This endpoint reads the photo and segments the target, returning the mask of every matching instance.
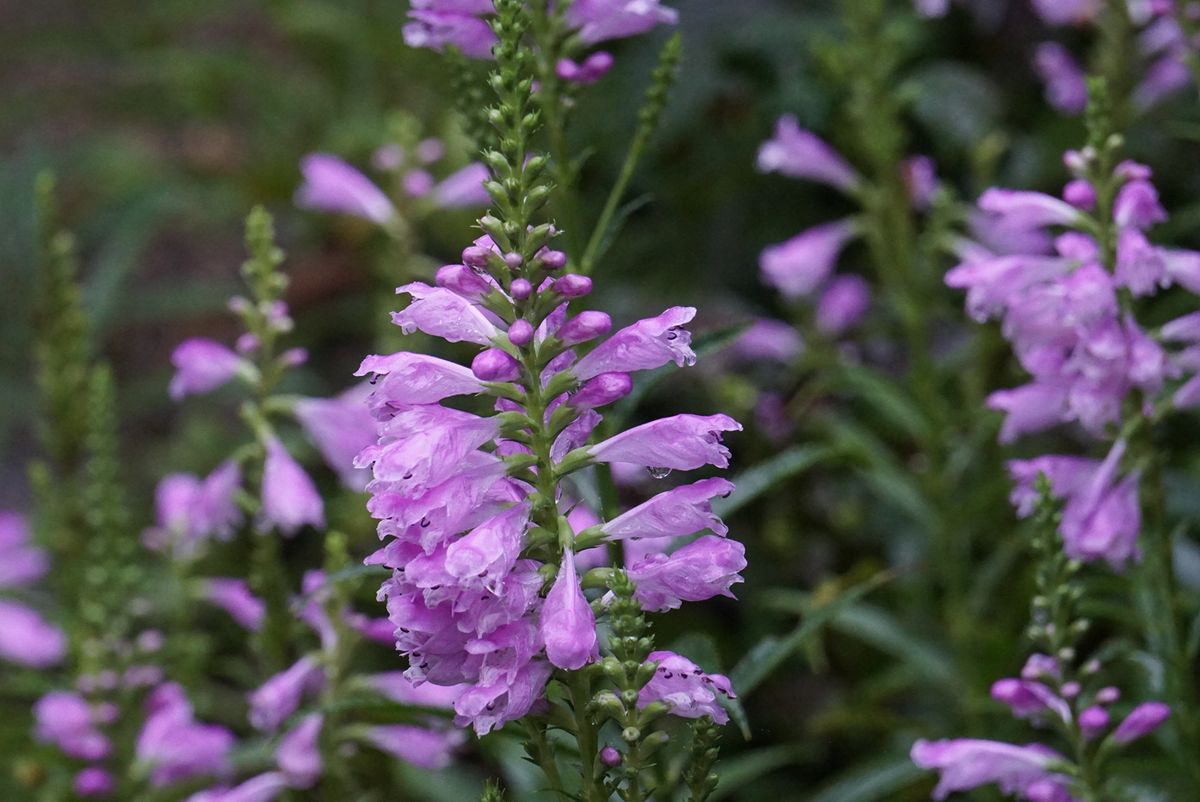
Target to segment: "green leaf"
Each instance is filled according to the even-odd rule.
[[[825,788],[809,798],[806,802],[871,802],[884,799],[892,799],[894,794],[925,776],[926,772],[916,766],[907,755],[892,755],[851,769]]]
[[[709,799],[713,801],[729,798],[733,795],[743,791],[746,785],[776,769],[792,764],[803,758],[810,749],[800,745],[781,745],[743,753],[729,759],[719,761],[717,772],[720,777],[720,783]]]
[[[855,637],[908,664],[919,673],[934,683],[950,686],[959,684],[959,679],[949,654],[938,646],[920,638],[907,630],[902,622],[884,608],[864,603],[849,604],[834,616],[832,626],[839,631]]]
[[[746,506],[768,491],[775,485],[810,468],[833,456],[836,452],[831,447],[809,445],[791,447],[732,478],[737,489],[727,498],[715,499],[712,505],[714,512],[720,516],[730,515]]]
[[[834,378],[837,385],[851,392],[854,397],[869,405],[885,420],[916,441],[925,441],[930,435],[930,422],[916,402],[895,382],[887,381],[876,372],[857,365],[841,364]]]
[[[883,570],[864,582],[850,588],[834,600],[810,612],[795,630],[783,638],[770,636],[751,648],[735,667],[730,676],[734,690],[741,695],[749,693],[812,638],[818,635],[825,626],[849,606],[894,578],[895,573]]]

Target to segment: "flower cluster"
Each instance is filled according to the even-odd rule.
[[[1170,708],[1159,702],[1145,702],[1129,710],[1114,728],[1110,708],[1120,700],[1120,691],[1112,686],[1089,689],[1084,681],[1065,680],[1059,660],[1043,654],[1033,654],[1026,663],[1019,678],[1000,679],[991,687],[992,698],[1008,707],[1016,718],[1028,720],[1039,726],[1055,728],[1069,738],[1078,736],[1104,753],[1150,734],[1167,719]],[[912,748],[912,758],[919,767],[940,771],[940,781],[934,791],[934,799],[942,800],[952,792],[968,790],[995,783],[1001,792],[1034,802],[1076,802],[1073,778],[1081,774],[1070,758],[1044,744],[1015,745],[991,740],[955,739],[935,741],[918,741]],[[1094,661],[1083,670],[1086,676],[1095,677],[1101,666]]]
[[[568,312],[569,302],[591,291],[589,278],[560,271],[566,257],[543,244],[553,229],[543,225],[533,254],[505,250],[485,236],[464,251],[462,263],[441,268],[435,285],[416,283],[400,288],[414,300],[393,318],[400,328],[482,347],[468,368],[440,358],[407,352],[367,357],[358,373],[377,380],[368,405],[381,422],[381,440],[360,455],[359,464],[373,468],[370,509],[388,543],[368,561],[386,565],[395,573],[381,589],[413,682],[469,686],[454,704],[460,721],[483,733],[528,713],[555,668],[577,669],[598,658],[595,617],[582,588],[598,584],[577,571],[574,554],[604,542],[653,539],[658,548],[627,567],[646,609],[665,610],[728,591],[744,564],[741,545],[723,537],[728,529],[711,513],[710,498],[731,492],[731,483],[715,478],[669,490],[609,521],[575,531],[560,509],[563,478],[599,462],[642,465],[658,475],[710,465],[727,467],[729,454],[719,434],[741,428],[727,416],[680,415],[648,423],[587,446],[588,438],[602,420],[599,410],[630,392],[630,372],[696,361],[685,326],[696,310],[678,307],[620,329],[594,348],[587,346],[612,328],[608,315],[593,311]],[[497,415],[480,416],[442,405],[448,398],[480,394],[496,398]],[[667,553],[670,539],[706,529],[717,532]],[[547,575],[556,577],[543,595]]]
[[[596,82],[612,67],[613,57],[605,51],[596,51],[578,61],[582,49],[604,41],[639,35],[660,24],[675,24],[677,12],[660,4],[659,0],[575,0],[565,6],[565,12],[553,14],[576,41],[570,49],[555,65],[558,77],[565,81],[584,84]],[[404,39],[409,46],[441,51],[448,47],[456,49],[470,58],[489,59],[497,39],[486,19],[493,11],[493,0],[415,0],[409,13],[410,22],[404,28]]]
[[[1148,240],[1147,231],[1166,217],[1146,166],[1126,161],[1107,172],[1098,173],[1097,153],[1091,148],[1065,157],[1076,177],[1065,187],[1062,199],[1035,192],[990,189],[979,199],[980,225],[992,229],[988,247],[964,240],[959,251],[965,260],[946,275],[946,283],[967,292],[967,310],[978,321],[997,317],[1021,364],[1033,379],[1027,385],[991,394],[988,405],[1006,414],[1000,434],[1003,443],[1061,424],[1076,423],[1095,437],[1114,443],[1103,462],[1054,455],[1009,464],[1016,486],[1012,498],[1022,516],[1032,509],[1034,479],[1044,472],[1055,494],[1068,500],[1061,529],[1068,553],[1082,560],[1104,559],[1118,568],[1137,555],[1136,540],[1140,524],[1137,470],[1122,470],[1127,444],[1116,428],[1140,417],[1157,414],[1166,406],[1186,407],[1196,404],[1197,337],[1190,317],[1174,321],[1156,333],[1143,330],[1133,312],[1133,302],[1175,284],[1200,293],[1200,253],[1157,247]],[[1172,340],[1188,346],[1172,354],[1163,345]],[[1175,379],[1190,378],[1175,390]]]

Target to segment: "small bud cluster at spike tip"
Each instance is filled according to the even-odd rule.
[[[484,734],[537,708],[555,669],[576,671],[601,656],[597,616],[605,616],[605,601],[590,602],[583,589],[603,586],[589,579],[590,560],[576,560],[576,553],[610,542],[639,540],[643,558],[628,569],[646,609],[665,610],[730,592],[745,564],[741,544],[724,538],[728,529],[712,511],[709,500],[733,490],[725,480],[709,479],[668,490],[605,524],[571,509],[571,474],[597,464],[633,464],[658,475],[708,466],[727,467],[730,454],[720,437],[742,427],[726,415],[678,415],[644,424],[589,445],[604,408],[631,392],[631,373],[696,362],[687,326],[696,310],[679,306],[614,331],[608,314],[571,307],[592,290],[587,277],[562,272],[567,259],[553,248],[554,226],[532,226],[519,238],[490,214],[479,221],[487,234],[464,249],[462,263],[438,270],[437,285],[414,282],[399,289],[412,300],[392,318],[403,329],[478,347],[469,368],[440,358],[407,352],[367,357],[358,374],[377,378],[367,406],[379,421],[380,440],[362,451],[356,464],[372,471],[369,508],[386,543],[368,562],[387,566],[394,572],[381,588],[399,649],[410,660],[405,676],[416,685],[466,686],[454,701],[457,722]],[[706,679],[698,671],[644,690],[685,717],[704,714],[725,720],[710,688],[731,695],[725,678]],[[468,396],[490,397],[496,414],[482,416],[441,404]],[[717,533],[675,549],[674,538],[707,530]]]
[[[583,56],[582,49],[602,42],[640,35],[661,24],[676,24],[678,13],[656,0],[575,0],[566,5],[565,12],[551,14],[552,23],[561,27],[569,49],[558,57],[554,71],[558,78],[569,83],[594,84],[610,70],[614,62],[612,54],[601,50]],[[416,0],[411,5],[408,22],[402,31],[408,46],[440,51],[451,48],[472,59],[489,59],[497,39],[486,20],[493,11],[492,0]]]
[[[1032,511],[1036,477],[1044,473],[1054,494],[1066,501],[1060,529],[1068,555],[1084,561],[1104,560],[1119,569],[1138,556],[1137,537],[1141,527],[1137,469],[1126,466],[1127,442],[1113,433],[1133,416],[1152,416],[1200,404],[1200,334],[1187,315],[1153,331],[1144,330],[1134,315],[1135,301],[1175,286],[1200,294],[1200,252],[1159,247],[1150,242],[1147,231],[1167,218],[1146,166],[1124,161],[1102,180],[1112,181],[1111,208],[1104,213],[1097,208],[1096,154],[1090,149],[1068,153],[1064,162],[1075,174],[1060,199],[1039,192],[990,189],[980,197],[974,227],[980,241],[960,241],[959,254],[963,261],[945,276],[948,286],[966,291],[967,312],[978,321],[997,318],[1022,367],[1033,377],[1029,384],[992,393],[987,405],[1006,414],[999,435],[1004,443],[1063,424],[1076,424],[1095,438],[1112,443],[1103,461],[1051,455],[1009,463],[1015,486],[1012,499],[1022,517]],[[1094,232],[1109,230],[1111,245],[1106,250]]]

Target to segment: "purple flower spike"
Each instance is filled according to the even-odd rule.
[[[616,332],[573,366],[570,371],[582,381],[605,373],[650,370],[673,361],[677,366],[694,365],[696,357],[690,346],[692,335],[683,327],[694,318],[696,311],[693,307],[672,307],[656,317],[642,320]]]
[[[729,587],[744,580],[738,573],[746,567],[745,547],[737,541],[709,535],[700,538],[668,555],[654,554],[629,566],[627,572],[636,587],[635,596],[645,609],[655,613],[679,608],[682,602],[703,601],[718,595],[734,597]]]
[[[719,478],[710,478],[663,492],[602,525],[602,530],[610,540],[636,539],[681,536],[708,529],[721,536],[728,534],[728,528],[720,518],[712,512],[710,501],[715,496],[727,497],[734,489],[732,482]]]
[[[599,655],[594,614],[580,587],[572,553],[565,551],[558,575],[546,599],[541,618],[541,636],[545,643],[547,659],[557,667],[569,670],[575,670],[597,659]]]
[[[1112,738],[1116,743],[1123,744],[1139,739],[1151,733],[1164,723],[1169,716],[1171,711],[1167,705],[1160,702],[1147,702],[1136,706],[1119,725],[1113,733]]]
[[[304,177],[304,182],[296,194],[296,205],[316,210],[350,215],[363,218],[382,225],[390,221],[395,214],[395,210],[391,202],[381,190],[363,174],[339,158],[329,154],[317,153],[306,156],[301,162],[301,171]]]
[[[277,439],[270,439],[267,443],[262,485],[262,521],[266,526],[277,528],[286,537],[294,536],[305,525],[322,528],[325,522],[323,502],[310,477]]]
[[[638,707],[644,707],[653,702],[662,702],[667,704],[672,715],[684,718],[697,718],[709,715],[718,725],[728,722],[728,714],[719,702],[719,697],[736,698],[727,677],[719,674],[706,674],[692,661],[673,652],[663,650],[652,652],[647,658],[648,663],[653,662],[658,664],[654,676],[639,694]]]
[[[84,698],[72,692],[53,691],[38,699],[33,708],[35,720],[35,736],[38,741],[55,745],[68,756],[84,760],[100,760],[111,752],[111,742],[95,727],[100,716]]]
[[[830,145],[809,131],[800,128],[795,116],[785,115],[778,120],[773,138],[765,142],[760,148],[757,158],[758,169],[762,172],[778,172],[789,177],[824,183],[847,192],[853,190],[861,181],[860,176]]]
[[[655,421],[635,427],[599,443],[590,449],[591,457],[599,462],[626,462],[650,467],[677,470],[691,470],[708,465],[724,468],[728,467],[730,452],[722,443],[721,432],[742,431],[742,426],[730,417],[722,414],[703,416],[683,414]]]
[[[179,343],[170,359],[177,370],[168,387],[171,399],[178,401],[188,394],[205,394],[229,382],[247,363],[232,350],[212,340],[203,338],[192,338]]]
[[[832,272],[839,254],[854,235],[854,229],[849,221],[843,220],[817,226],[807,230],[785,242],[765,248],[760,255],[759,261],[763,282],[778,289],[787,299],[796,299],[810,295],[825,281]]]

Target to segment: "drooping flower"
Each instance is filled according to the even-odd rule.
[[[713,536],[704,536],[668,554],[653,554],[628,565],[627,573],[636,586],[635,597],[648,611],[660,612],[678,608],[682,602],[703,601],[718,595],[734,597],[730,589],[732,585],[743,581],[739,572],[745,568],[744,547],[740,542]]]
[[[1070,52],[1060,44],[1053,42],[1046,42],[1039,45],[1034,56],[1034,66],[1044,83],[1047,102],[1056,109],[1064,114],[1074,116],[1081,114],[1087,105],[1088,95],[1086,75]]]
[[[713,497],[729,495],[735,489],[731,482],[718,478],[703,480],[663,492],[603,524],[600,528],[610,540],[636,539],[681,536],[708,529],[724,537],[729,529],[720,518],[713,513],[710,502]]]
[[[44,551],[30,543],[31,533],[25,517],[16,512],[0,511],[0,588],[6,588],[26,586],[41,578],[49,568],[49,561]]]
[[[728,722],[728,714],[719,701],[720,697],[736,698],[728,678],[719,674],[707,674],[689,659],[671,651],[661,650],[650,653],[646,663],[657,663],[654,676],[639,693],[638,706],[643,708],[656,701],[667,704],[671,715],[686,718],[710,717],[719,724]]]
[[[271,677],[250,696],[249,722],[258,730],[275,730],[296,711],[304,695],[317,689],[324,683],[324,672],[319,662],[313,656],[305,656],[284,671]]]
[[[395,214],[395,208],[385,194],[363,174],[336,156],[323,153],[307,155],[301,162],[301,171],[305,179],[296,196],[296,205],[322,211],[339,213],[363,218],[380,225],[388,223]]]
[[[840,336],[858,324],[869,309],[871,295],[870,286],[866,280],[856,275],[844,275],[835,278],[826,286],[818,302],[816,313],[816,325],[821,332],[832,337]]]
[[[0,660],[33,668],[49,668],[61,662],[67,651],[66,637],[60,629],[46,620],[41,614],[21,603],[0,599]]]
[[[150,785],[161,788],[202,776],[223,776],[231,771],[230,754],[234,744],[233,733],[221,726],[197,723],[193,717],[193,711],[181,687],[173,682],[159,686],[146,701],[147,714],[136,743],[137,760],[149,768]]]
[[[306,716],[282,738],[276,753],[277,764],[287,780],[290,787],[301,789],[309,788],[317,782],[323,769],[323,763],[317,742],[323,723],[323,716],[317,712]]]
[[[402,724],[372,726],[364,731],[364,739],[377,749],[418,767],[433,771],[444,769],[451,763],[454,751],[465,741],[465,734],[459,731],[449,731]]]
[[[758,169],[763,172],[778,172],[787,176],[827,184],[844,191],[852,191],[861,180],[856,171],[827,143],[811,132],[800,128],[796,118],[791,115],[784,115],[777,121],[774,136],[760,147],[757,158]]]
[[[351,489],[361,491],[368,480],[367,472],[353,467],[354,457],[377,438],[377,423],[364,402],[371,388],[363,385],[347,391],[338,397],[329,399],[305,398],[297,401],[294,407],[294,414],[309,438],[321,452],[327,463],[339,476],[344,484]]]
[[[171,361],[176,371],[169,385],[169,395],[177,401],[190,394],[204,394],[216,389],[231,380],[248,365],[243,358],[228,348],[212,340],[203,338],[190,338],[180,343],[172,353]]]
[[[588,44],[594,44],[602,41],[639,35],[661,24],[676,24],[679,14],[673,9],[661,5],[659,0],[575,0],[567,9],[566,16],[568,24],[578,29],[581,40]]]
[[[265,603],[253,594],[245,580],[238,578],[209,578],[204,581],[202,595],[208,601],[226,611],[238,624],[251,631],[261,630],[265,616]]]
[[[540,620],[541,634],[549,661],[557,667],[570,670],[578,669],[599,657],[595,618],[590,606],[578,582],[573,553],[566,551],[563,556],[558,576],[545,601]]]
[[[1070,778],[1056,770],[1063,757],[1051,749],[1038,744],[1019,746],[993,741],[970,739],[932,741],[918,740],[912,748],[911,757],[918,767],[940,771],[940,780],[933,793],[934,800],[946,799],[952,792],[970,790],[994,783],[1002,793],[1019,795],[1030,802],[1075,802],[1069,791]]]
[[[853,224],[846,219],[813,227],[780,244],[766,247],[760,255],[760,269],[764,282],[776,288],[787,298],[794,299],[809,296],[831,276],[838,255],[855,234]]]
[[[100,713],[80,695],[64,691],[52,691],[39,699],[33,709],[35,720],[35,736],[38,741],[55,745],[66,755],[84,760],[97,760],[106,757],[111,750],[111,741],[96,727],[102,717]]]
[[[1115,742],[1121,744],[1128,743],[1148,735],[1159,727],[1170,715],[1170,708],[1165,704],[1158,702],[1145,702],[1134,708],[1122,721],[1113,733],[1112,737]]]
[[[597,462],[625,462],[652,467],[676,470],[691,470],[708,465],[724,468],[728,467],[730,452],[722,443],[721,432],[742,431],[742,426],[727,415],[720,414],[707,416],[682,414],[641,425],[616,435],[590,448],[587,453]]]
[[[306,524],[319,528],[324,526],[324,506],[321,497],[309,476],[277,439],[272,438],[267,441],[262,484],[262,520],[265,525],[278,528],[285,537],[291,537]]]
[[[483,187],[483,182],[489,177],[485,166],[477,162],[473,162],[449,175],[431,188],[430,197],[437,206],[449,209],[479,206],[487,204],[491,198]]]
[[[244,516],[234,499],[241,482],[241,474],[236,462],[230,460],[223,463],[203,480],[189,474],[171,474],[164,477],[156,488],[157,525],[143,533],[143,542],[152,549],[170,552],[175,558],[188,559],[195,557],[208,537],[228,541]]]

